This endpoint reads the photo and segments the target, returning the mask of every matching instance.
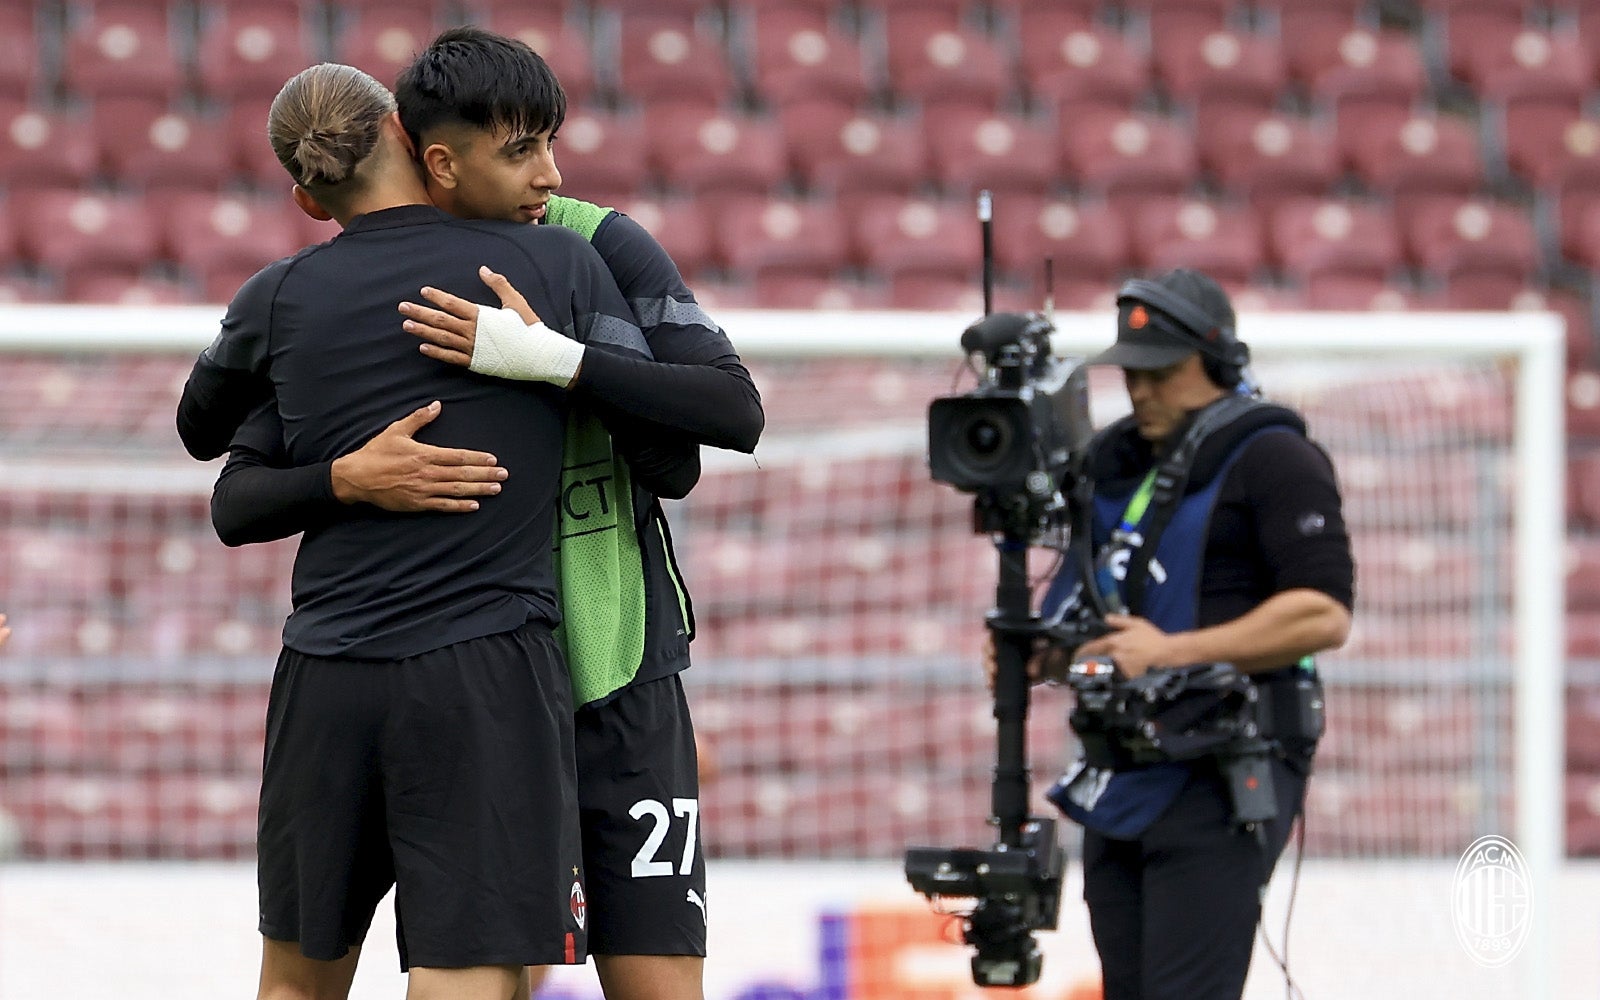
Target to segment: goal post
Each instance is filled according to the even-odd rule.
[[[955,313],[714,311],[755,374],[768,407],[768,429],[754,457],[707,451],[700,486],[668,510],[699,624],[686,684],[706,755],[701,824],[713,859],[895,861],[906,844],[975,843],[985,837],[993,726],[977,660],[994,581],[994,548],[970,530],[971,499],[927,480],[925,413],[932,396],[966,390],[958,337],[975,316]],[[1557,932],[1547,923],[1564,852],[1564,461],[1562,321],[1550,313],[1243,313],[1239,326],[1268,394],[1300,408],[1339,466],[1359,559],[1353,642],[1327,659],[1331,730],[1311,790],[1308,856],[1342,861],[1453,860],[1477,834],[1507,834],[1526,856],[1535,905],[1519,993],[1555,996]],[[171,423],[183,375],[216,332],[221,308],[5,305],[0,310],[0,601],[16,632],[0,672],[0,834],[27,858],[249,857],[260,718],[287,598],[292,542],[225,550],[211,535],[206,504],[218,466],[187,460]],[[1036,789],[1048,785],[1071,752],[1058,694],[1041,689],[1028,731]],[[1110,312],[1057,314],[1054,353],[1080,357],[1104,348],[1115,334]],[[1091,384],[1097,425],[1127,408],[1116,373],[1099,371]]]

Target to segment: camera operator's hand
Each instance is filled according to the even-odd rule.
[[[1063,650],[1041,639],[1027,664],[1027,674],[1030,682],[1037,683],[1045,681],[1060,682],[1065,678],[1071,659]],[[993,634],[986,635],[984,651],[984,666],[987,686],[991,693],[994,689],[997,668],[997,657]]]
[[[1182,665],[1172,660],[1172,636],[1162,631],[1146,619],[1131,615],[1109,614],[1105,617],[1105,624],[1112,630],[1105,635],[1085,643],[1078,650],[1078,658],[1109,657],[1126,678],[1140,677],[1150,669]]]

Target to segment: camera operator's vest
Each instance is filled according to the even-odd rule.
[[[1164,496],[1159,490],[1130,532],[1117,538],[1127,554],[1107,550],[1151,470],[1150,449],[1139,437],[1131,415],[1104,429],[1089,445],[1086,469],[1095,484],[1091,543],[1097,564],[1113,566],[1130,613],[1145,618],[1166,633],[1191,630],[1197,626],[1205,551],[1214,507],[1229,469],[1248,443],[1260,434],[1282,432],[1305,434],[1305,423],[1291,410],[1278,405],[1228,396],[1197,413],[1173,439],[1179,441],[1215,406],[1217,425],[1203,428],[1186,470],[1177,470],[1184,481]],[[1052,792],[1051,799],[1070,818],[1108,836],[1123,839],[1138,837],[1179,795],[1191,774],[1191,763],[1166,762],[1112,773],[1090,809]],[[1046,593],[1042,610],[1046,621],[1070,617],[1084,585],[1076,569],[1081,561],[1069,559]],[[1151,554],[1143,530],[1153,525],[1156,536]]]

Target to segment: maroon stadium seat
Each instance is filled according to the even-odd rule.
[[[437,34],[435,18],[417,9],[371,7],[348,19],[334,37],[333,50],[334,61],[351,65],[366,72],[386,86],[393,88],[400,72],[412,63]]]
[[[1055,102],[1064,127],[1068,127],[1083,106],[1106,106],[1122,112],[1130,111],[1151,86],[1148,58],[1113,29],[1081,22],[1076,13],[1034,7],[1036,14],[1024,14],[1019,30],[1021,50],[1020,67],[1024,83],[1035,99]]]
[[[203,301],[192,288],[182,283],[164,278],[116,273],[101,274],[92,272],[73,272],[63,284],[63,298],[76,303],[114,305],[179,305]]]
[[[1191,130],[1175,121],[1148,115],[1093,116],[1062,132],[1063,162],[1084,193],[1104,196],[1125,213],[1153,196],[1175,196],[1185,194],[1198,180],[1198,159]]]
[[[1227,287],[1248,284],[1264,262],[1261,220],[1248,205],[1212,203],[1196,199],[1186,199],[1172,205],[1157,203],[1137,215],[1134,228],[1135,242],[1132,252],[1148,269],[1162,271],[1177,267],[1191,267],[1205,272]]]
[[[1010,61],[997,40],[966,26],[939,9],[908,6],[885,13],[886,59],[887,84],[896,99],[920,103],[925,113],[935,113],[956,106],[968,106],[995,111],[1014,87]]]
[[[1339,157],[1331,132],[1312,120],[1246,108],[1217,118],[1207,127],[1197,131],[1197,146],[1201,160],[1225,191],[1243,198],[1263,212],[1288,199],[1322,196],[1330,191],[1341,176]]]
[[[1145,0],[1129,5],[1142,15],[1148,38],[1148,45],[1153,55],[1185,45],[1187,40],[1225,29],[1229,4],[1215,0]]]
[[[964,195],[988,188],[998,197],[1008,194],[1045,194],[1062,181],[1055,131],[1018,115],[967,109],[954,109],[946,114],[923,114],[926,143],[934,177],[947,194]]]
[[[1202,32],[1175,36],[1165,46],[1153,49],[1154,72],[1171,98],[1188,105],[1202,107],[1218,104],[1240,104],[1271,109],[1288,83],[1283,53],[1275,39],[1262,35],[1209,28]]]
[[[1517,288],[1525,284],[1539,268],[1538,249],[1532,223],[1523,209],[1477,198],[1459,201],[1442,199],[1420,208],[1404,225],[1403,237],[1409,258],[1420,268],[1450,280],[1487,280],[1491,274],[1513,279]]]
[[[1569,610],[1600,610],[1600,537],[1583,533],[1569,532],[1566,539],[1567,585],[1567,606]],[[1592,696],[1588,701],[1586,714],[1600,715],[1600,700]],[[1600,765],[1600,757],[1584,762],[1589,765]],[[1593,740],[1594,749],[1600,750],[1600,740]],[[1600,735],[1600,727],[1596,727],[1596,735]]]
[[[220,143],[227,149],[237,180],[281,193],[286,195],[293,183],[288,173],[278,161],[266,133],[271,98],[248,98],[232,103],[221,112],[220,129]]]
[[[850,217],[855,259],[888,278],[905,274],[930,275],[975,283],[981,265],[981,238],[971,204],[965,200],[945,201],[903,196],[888,196],[865,203]]]
[[[798,99],[819,98],[854,105],[867,98],[872,87],[860,41],[829,24],[811,8],[793,7],[757,11],[752,19],[752,70],[754,90],[761,99],[777,107]]]
[[[927,178],[928,168],[923,132],[918,123],[878,112],[860,111],[831,102],[807,102],[780,109],[779,120],[790,158],[799,177],[812,189],[842,199],[887,192],[913,192]]]
[[[801,201],[787,198],[777,198],[767,201],[738,203],[720,215],[717,226],[721,260],[732,270],[758,279],[776,273],[830,278],[849,264],[849,247],[844,220],[833,202],[821,200]]]
[[[1272,257],[1283,270],[1306,281],[1316,276],[1346,275],[1366,277],[1381,288],[1401,262],[1401,243],[1388,208],[1336,199],[1295,201],[1278,207],[1269,217],[1269,241]]]
[[[1471,80],[1475,47],[1483,44],[1485,40],[1514,38],[1523,30],[1525,23],[1523,12],[1518,4],[1486,0],[1474,0],[1470,3],[1435,3],[1430,14],[1435,24],[1441,28],[1446,70],[1457,80]]]
[[[1359,177],[1375,191],[1393,198],[1402,226],[1416,206],[1442,198],[1457,198],[1475,193],[1484,180],[1476,128],[1461,119],[1440,116],[1411,118],[1394,128],[1354,138],[1348,153]]]
[[[1340,44],[1347,34],[1360,29],[1361,25],[1354,8],[1335,5],[1280,2],[1276,9],[1277,32],[1288,76],[1309,92],[1324,73],[1342,64]]]
[[[1567,35],[1524,28],[1507,34],[1497,33],[1464,36],[1453,40],[1452,65],[1480,98],[1491,100],[1532,96],[1582,99],[1593,87],[1592,71],[1576,39]]]
[[[24,98],[30,95],[36,85],[40,44],[36,36],[33,7],[30,3],[26,6],[0,6],[0,97]]]
[[[291,76],[315,62],[306,27],[299,13],[291,9],[257,6],[249,8],[243,7],[215,15],[203,23],[197,45],[197,75],[200,88],[207,96],[229,102],[242,98],[272,98]]]
[[[1582,101],[1559,97],[1507,98],[1493,106],[1498,114],[1501,149],[1507,171],[1536,188],[1548,189],[1556,186],[1575,159],[1581,160],[1586,135],[1595,136],[1595,145],[1600,146],[1600,127],[1583,115]]]
[[[1078,299],[1075,289],[1081,285],[1108,287],[1130,266],[1129,237],[1122,217],[1102,204],[1080,203],[1066,198],[1013,197],[997,199],[994,206],[995,230],[1005,236],[995,241],[996,262],[1000,267],[1042,288],[1043,261],[1049,256],[1059,301]]]
[[[680,271],[698,294],[699,284],[694,280],[716,264],[716,249],[708,207],[704,199],[657,199],[636,196],[619,199],[611,204],[632,218],[653,235],[673,259]]]
[[[753,282],[753,305],[760,308],[820,310],[866,310],[887,308],[886,294],[883,289],[867,284],[838,277],[824,277],[773,272],[759,277]]]
[[[98,168],[98,151],[93,137],[83,121],[12,99],[0,99],[0,184],[4,184],[15,198],[20,191],[41,188],[79,188],[94,176]]]
[[[598,88],[590,39],[587,33],[545,10],[513,4],[504,4],[491,9],[484,26],[494,31],[522,41],[545,59],[559,79],[572,107],[585,107],[593,102]]]
[[[637,115],[619,115],[580,109],[569,114],[561,129],[557,152],[557,165],[562,171],[564,192],[585,200],[606,203],[643,194],[651,185],[651,171],[643,121]]]
[[[149,191],[215,190],[234,179],[234,167],[227,144],[217,141],[215,124],[192,113],[103,97],[95,106],[91,114],[97,136],[103,141],[102,160],[108,172],[123,183]]]
[[[717,39],[686,24],[624,20],[622,25],[620,49],[617,54],[619,87],[624,98],[650,105],[666,102],[697,105],[710,110],[730,103],[736,96],[731,69],[723,46]]]
[[[247,199],[231,195],[196,195],[174,200],[162,217],[162,242],[164,256],[188,270],[201,284],[206,302],[229,301],[243,279],[274,260],[294,253],[305,245],[293,217],[300,211],[283,198]]]
[[[178,95],[185,89],[187,75],[173,43],[164,6],[129,3],[99,5],[66,31],[62,52],[61,83],[70,93],[92,98],[108,95],[139,95],[169,99]]]
[[[20,251],[26,260],[55,270],[70,280],[76,274],[93,272],[127,274],[137,274],[157,256],[158,230],[151,209],[143,199],[128,195],[100,195],[62,190],[38,192],[11,205],[11,214],[17,226]]]
[[[764,195],[788,181],[788,164],[783,138],[775,122],[767,119],[721,113],[691,105],[655,108],[644,119],[645,130],[653,169],[669,188],[692,194],[715,192],[720,196],[732,192]]]

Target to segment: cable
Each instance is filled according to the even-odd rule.
[[[1258,924],[1259,936],[1270,957],[1282,972],[1284,976],[1286,1000],[1305,1000],[1304,994],[1293,980],[1289,966],[1289,933],[1305,850],[1306,826],[1304,810],[1295,819],[1296,857],[1292,871],[1289,896],[1286,907],[1283,930],[1283,949],[1281,957],[1267,933],[1264,920]]]

